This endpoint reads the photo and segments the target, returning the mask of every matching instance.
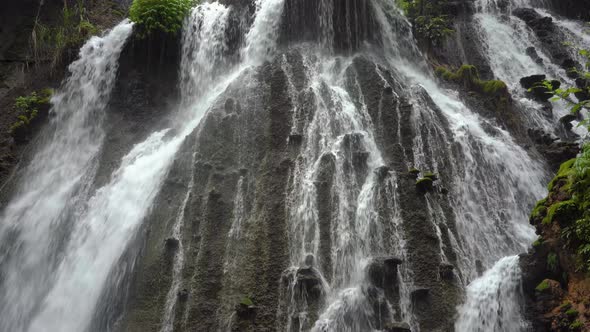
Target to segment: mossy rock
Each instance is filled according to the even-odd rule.
[[[419,175],[421,171],[415,168],[411,168],[410,170],[409,168],[408,174],[411,178],[415,179],[418,178],[418,174]]]
[[[443,80],[461,84],[467,89],[482,95],[497,98],[507,98],[499,101],[507,102],[510,95],[507,85],[503,81],[497,80],[490,80],[488,81],[480,79],[478,71],[476,67],[472,65],[462,65],[458,70],[454,72],[442,66],[437,67],[435,70],[436,75],[442,78]]]
[[[545,279],[539,283],[535,288],[535,291],[540,292],[540,293],[548,291],[550,288],[550,284],[548,279]]]
[[[434,173],[430,172],[425,172],[423,176],[424,178],[428,178],[432,180],[433,181],[437,181],[438,179],[438,175]]]
[[[424,193],[429,192],[427,191],[432,191],[434,187],[433,184],[434,181],[430,178],[426,177],[419,179],[416,182],[416,188],[419,192]]]
[[[554,204],[547,210],[547,214],[543,220],[543,224],[548,224],[556,220],[557,220],[563,225],[569,224],[575,222],[580,216],[580,210],[578,204],[573,200],[568,200]]]

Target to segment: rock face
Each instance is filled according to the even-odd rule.
[[[47,27],[52,27],[62,21],[63,6],[66,3],[72,6],[78,5],[76,1],[50,0],[5,0],[0,3],[0,110],[0,177],[0,188],[4,184],[13,170],[14,166],[20,161],[25,161],[28,157],[22,154],[27,150],[27,143],[36,138],[41,126],[47,119],[37,118],[38,123],[20,140],[15,141],[8,133],[10,126],[16,121],[17,113],[14,107],[15,99],[20,96],[26,96],[36,91],[49,88],[57,89],[67,72],[67,65],[76,58],[81,42],[71,45],[59,62],[51,66],[51,59],[34,59],[31,41],[35,20]],[[129,5],[125,0],[111,2],[87,0],[80,2],[84,5],[86,18],[99,29],[110,29],[123,18],[122,14]],[[8,183],[6,188],[10,188],[12,184]],[[5,190],[3,194],[10,190]]]
[[[367,1],[357,0],[330,0],[326,1],[308,0],[286,0],[282,26],[282,38],[284,42],[303,41],[311,41],[323,43],[327,46],[333,45],[336,50],[348,52],[353,52],[359,49],[364,42],[379,42],[380,34],[374,15],[372,7]]]
[[[567,38],[560,29],[556,26],[551,17],[544,17],[532,8],[518,8],[513,10],[512,14],[523,20],[535,33],[541,42],[543,46],[544,51],[551,56],[553,62],[559,65],[565,70],[569,70],[573,68],[581,68],[580,64],[573,60],[566,46],[562,42],[563,40],[567,40]]]
[[[576,185],[572,182],[584,180],[574,173],[573,159],[562,164],[558,173],[549,185],[550,192],[546,198],[538,202],[531,215],[530,223],[536,227],[539,238],[528,253],[521,255],[521,268],[523,272],[523,289],[526,295],[527,319],[532,323],[534,331],[586,331],[590,323],[590,305],[588,301],[590,294],[590,281],[587,275],[581,270],[585,266],[575,248],[581,240],[573,235],[566,235],[569,226],[576,223],[580,225],[584,223],[584,212],[578,208],[579,201],[588,198],[579,192],[587,189]]]
[[[549,1],[551,8],[562,15],[564,15],[573,19],[576,19],[584,21],[590,21],[590,10],[587,3],[583,1],[573,0],[552,0]]]

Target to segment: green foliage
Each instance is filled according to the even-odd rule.
[[[478,71],[476,67],[472,65],[462,65],[458,70],[454,72],[443,66],[439,66],[435,70],[436,75],[447,81],[458,83],[460,83],[465,87],[471,90],[490,97],[505,97],[509,95],[507,86],[503,81],[497,80],[480,80]]]
[[[557,219],[561,227],[561,237],[567,246],[576,253],[577,270],[590,272],[590,144],[586,144],[579,157],[568,161],[562,164],[558,173],[549,185],[550,197],[560,197],[560,201],[553,201],[549,206],[547,199],[540,201],[535,208],[531,216],[532,221],[537,222],[542,217],[542,224],[548,224]]]
[[[130,19],[137,24],[138,28],[141,29],[141,35],[144,36],[156,30],[162,31],[168,33],[176,33],[182,26],[183,21],[195,1],[193,0],[134,0],[130,10]]]
[[[445,38],[454,33],[449,15],[445,15],[447,2],[446,0],[396,0],[398,7],[401,8],[412,24],[418,37],[424,38],[434,45],[440,44]]]
[[[564,313],[570,318],[574,318],[578,316],[579,314],[579,313],[576,309],[570,308]]]
[[[533,242],[532,246],[536,248],[540,247],[543,243],[543,239],[544,238],[540,237],[538,239]]]
[[[62,10],[62,14],[58,23],[51,25],[46,25],[36,21],[32,34],[32,43],[33,51],[36,62],[46,61],[50,61],[52,69],[58,64],[68,49],[78,48],[78,46],[91,36],[98,33],[99,29],[90,22],[86,16],[86,10],[84,6],[83,1],[79,0],[76,5],[71,7],[65,1]]]
[[[564,312],[572,308],[572,306],[571,302],[567,301],[563,303],[562,303],[559,308],[560,311],[563,312]]]
[[[547,258],[547,266],[550,271],[555,272],[557,271],[558,263],[558,259],[556,254],[554,253],[550,253]]]
[[[547,279],[544,280],[536,286],[535,290],[539,292],[543,292],[549,289],[550,287],[549,283]]]
[[[570,112],[577,115],[583,108],[590,109],[590,50],[583,49],[578,52],[586,61],[584,65],[584,69],[580,71],[575,68],[568,69],[568,75],[571,77],[578,77],[582,79],[577,87],[569,87],[557,89],[553,89],[545,80],[544,85],[549,88],[550,93],[554,94],[556,96],[551,99],[552,101],[563,100],[567,102],[570,108]],[[590,127],[590,123],[588,119],[582,120],[579,125],[582,125]]]
[[[552,222],[557,218],[560,222],[564,223],[568,223],[578,217],[579,212],[579,208],[577,202],[573,200],[568,200],[566,201],[562,201],[552,205],[549,208],[546,216],[543,220],[543,224],[548,224]]]
[[[577,320],[570,324],[569,329],[575,331],[581,329],[585,326],[584,325],[581,321]]]
[[[38,92],[33,92],[27,96],[20,96],[15,99],[14,107],[17,114],[17,120],[9,127],[9,134],[13,135],[17,135],[19,131],[26,129],[39,115],[42,106],[48,106],[53,92],[51,89],[44,89]]]

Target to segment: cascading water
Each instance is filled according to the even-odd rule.
[[[522,319],[522,297],[521,274],[518,256],[510,256],[500,260],[480,278],[472,282],[467,289],[467,299],[460,309],[460,315],[455,326],[456,331],[491,332],[491,331],[510,332],[525,331],[529,325]]]
[[[117,72],[117,59],[132,27],[125,21],[102,38],[91,39],[71,68],[72,76],[55,99],[54,139],[36,155],[12,203],[3,211],[0,235],[10,249],[0,253],[0,329],[10,331],[94,331],[91,322],[116,266],[146,221],[167,223],[164,238],[176,243],[162,295],[146,312],[160,316],[143,326],[141,314],[131,324],[166,332],[180,329],[250,331],[275,328],[281,331],[380,331],[390,323],[421,332],[452,326],[453,307],[467,294],[454,327],[458,331],[520,331],[527,327],[520,315],[520,271],[517,257],[506,257],[525,251],[535,234],[526,221],[533,201],[545,193],[546,170],[506,132],[462,104],[457,94],[439,87],[411,35],[408,23],[390,1],[323,0],[317,3],[317,34],[297,45],[281,32],[298,33],[282,27],[285,8],[299,4],[298,0],[254,0],[248,28],[237,39],[235,7],[207,1],[192,10],[183,29],[180,69],[180,106],[172,128],[156,131],[131,149],[103,187],[91,188],[103,138],[100,122]],[[518,95],[517,80],[538,70],[562,77],[548,59],[542,66],[523,55],[525,46],[538,42],[522,23],[499,14],[497,2],[480,0],[477,17],[492,69]],[[168,200],[157,196],[174,174],[175,162],[186,157],[191,173],[179,190],[177,207],[166,221],[149,220],[153,207]],[[237,153],[236,160],[216,150],[217,163],[197,151],[220,132],[239,148],[221,147]],[[439,178],[434,190],[421,193],[407,170],[416,167],[423,175],[432,170]],[[503,54],[502,37],[515,48]],[[548,125],[545,119],[530,117],[531,124]],[[240,150],[259,152],[255,157],[244,156]],[[136,292],[155,293],[151,285]],[[148,244],[165,251],[161,242]],[[146,303],[131,303],[142,311]],[[306,1],[303,11],[315,6]],[[284,216],[284,233],[278,226]],[[284,177],[284,187],[274,177]],[[512,6],[529,5],[523,0]]]
[[[0,331],[44,330],[61,330],[33,325],[32,320],[36,313],[46,307],[47,294],[58,281],[55,271],[69,252],[63,243],[80,240],[73,236],[71,229],[76,227],[88,196],[97,166],[96,158],[101,149],[104,136],[102,125],[105,108],[115,81],[119,56],[132,29],[132,24],[125,20],[103,37],[92,37],[81,50],[80,58],[69,67],[71,75],[53,99],[52,112],[56,115],[44,136],[48,144],[41,147],[27,168],[14,198],[3,211],[0,226],[0,235],[3,244],[9,244],[0,255],[0,267],[2,271],[2,281],[0,288]]]
[[[497,77],[507,83],[513,96],[518,98],[525,119],[529,121],[528,125],[540,127],[549,132],[553,132],[555,125],[562,116],[568,114],[568,108],[566,104],[561,102],[554,103],[552,117],[548,118],[536,110],[542,109],[540,104],[529,99],[524,94],[525,90],[520,86],[519,80],[530,75],[545,74],[552,79],[558,79],[571,85],[575,85],[563,69],[552,63],[549,56],[543,51],[538,39],[522,20],[512,16],[512,11],[517,8],[541,6],[543,4],[528,0],[502,2],[502,3],[492,0],[478,0],[475,5],[479,12],[474,17],[478,23],[481,35],[478,37],[483,45],[492,70]],[[581,43],[580,47],[589,47],[588,38],[579,32],[583,30],[573,22],[552,17],[558,26],[562,26],[574,36],[568,42],[575,44]],[[544,9],[535,9],[545,16],[550,14]],[[581,135],[586,134],[582,127],[576,132]],[[538,58],[531,56],[531,51],[538,55]]]

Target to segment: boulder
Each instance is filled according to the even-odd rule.
[[[417,179],[421,171],[415,168],[411,168],[408,172],[408,175],[413,179]]]
[[[430,178],[425,177],[425,178],[418,179],[416,182],[416,187],[417,191],[421,193],[425,193],[433,190],[434,186],[433,185],[433,180]]]
[[[442,280],[452,280],[454,277],[454,266],[451,264],[441,264],[439,267],[439,274]]]
[[[390,172],[390,168],[387,166],[380,166],[374,171],[377,176],[378,179],[381,180],[385,179],[389,173]]]
[[[410,297],[413,302],[419,301],[423,301],[427,299],[428,298],[430,293],[430,289],[428,288],[416,288],[410,293]]]
[[[572,122],[578,119],[578,117],[574,114],[567,114],[559,119],[559,121],[567,130],[571,130],[573,128],[573,124],[570,122]]]
[[[534,61],[538,64],[543,64],[543,59],[539,56],[535,47],[530,47],[526,49],[526,54]]]
[[[177,249],[178,251],[179,245],[180,243],[178,239],[174,237],[170,237],[165,240],[165,246],[166,250],[170,252],[175,252]]]
[[[289,144],[294,145],[299,145],[301,144],[303,140],[303,136],[300,134],[291,134],[289,137]]]
[[[381,288],[385,288],[386,285],[393,285],[397,279],[398,266],[402,263],[402,260],[396,257],[378,257],[373,259],[367,268],[367,276],[370,282],[375,286]]]
[[[303,296],[305,294],[308,299],[314,300],[318,300],[322,296],[323,292],[323,287],[320,273],[316,269],[312,267],[305,267],[303,268],[299,268],[296,274],[296,280],[295,289],[299,296]]]
[[[521,78],[520,81],[521,86],[526,89],[529,89],[538,84],[542,82],[546,79],[546,75],[540,74],[536,75],[533,75]]]
[[[182,289],[177,293],[178,301],[182,302],[186,302],[188,299],[190,294],[188,290],[186,289]]]

